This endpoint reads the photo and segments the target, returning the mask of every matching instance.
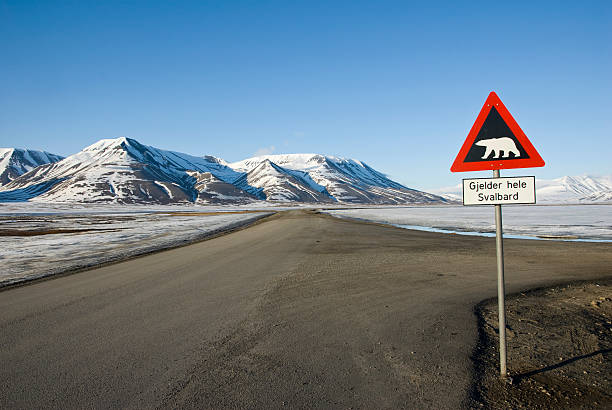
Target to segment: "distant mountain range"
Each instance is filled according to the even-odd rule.
[[[103,139],[66,159],[50,154],[24,150],[2,150],[25,153],[12,155],[10,160],[2,160],[1,175],[7,175],[0,187],[0,201],[24,201],[102,203],[108,202],[153,204],[194,203],[208,204],[243,203],[260,200],[283,202],[383,204],[442,203],[448,201],[439,196],[408,188],[394,181],[360,161],[313,154],[270,155],[257,157],[230,164],[221,159],[210,156],[199,157],[160,149],[144,145],[132,138]]]
[[[612,176],[602,176],[598,177],[585,175],[586,176],[565,176],[560,178],[548,180],[540,179],[536,179],[536,197],[537,203],[556,203],[560,204],[567,203],[599,203],[612,202]],[[461,184],[455,186],[431,190],[431,191],[445,198],[450,201],[462,202],[462,189]]]
[[[190,203],[209,204],[237,204],[255,201],[363,204],[413,204],[461,202],[461,185],[433,190],[429,193],[411,189],[391,180],[361,161],[314,154],[296,154],[260,156],[233,163],[211,156],[194,156],[143,145],[132,138],[103,139],[66,158],[48,152],[14,148],[0,149],[0,202],[17,201],[103,203],[107,202],[153,204]],[[612,202],[612,176],[567,176],[557,179],[536,181],[537,203],[599,203]]]

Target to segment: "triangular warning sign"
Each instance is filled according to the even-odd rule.
[[[488,170],[518,168],[540,167],[546,164],[494,91],[488,97],[457,156],[451,168],[451,172]]]

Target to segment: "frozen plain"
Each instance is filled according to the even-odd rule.
[[[265,203],[229,207],[197,206],[137,206],[90,204],[45,204],[25,202],[0,205],[0,286],[51,275],[70,270],[93,266],[103,263],[196,241],[221,231],[248,223],[278,210],[295,209],[295,206],[286,207]],[[533,238],[555,236],[581,240],[612,241],[612,205],[560,205],[556,206],[507,206],[503,208],[505,237]],[[405,207],[380,207],[328,209],[324,211],[338,217],[353,218],[394,225],[407,228],[484,235],[491,235],[495,230],[493,207],[433,206],[409,206]],[[245,211],[262,211],[255,213],[239,213]],[[23,232],[35,232],[27,237]],[[39,234],[46,231],[53,231],[56,233]]]
[[[555,239],[601,241],[612,241],[612,205],[532,205],[526,206],[512,205],[502,207],[504,236],[509,238],[516,237],[530,239]],[[495,234],[494,206],[464,207],[460,206],[423,206],[405,207],[327,210],[326,212],[337,217],[352,218],[393,225],[411,229],[420,229],[451,233],[482,235],[489,236]]]
[[[30,203],[16,203],[0,206],[0,287],[67,271],[94,266],[104,263],[200,240],[216,233],[252,222],[272,213],[260,207],[261,212],[244,213],[244,208],[156,206],[94,205],[46,205]]]

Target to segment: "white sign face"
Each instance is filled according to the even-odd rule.
[[[522,177],[488,178],[468,179],[463,179],[463,205],[484,205],[507,204],[536,204],[535,189],[535,176],[524,176]]]

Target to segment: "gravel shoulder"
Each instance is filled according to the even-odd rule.
[[[507,339],[508,367],[511,383],[502,381],[498,375],[498,342],[497,299],[488,300],[478,305],[476,309],[480,327],[480,342],[475,352],[475,383],[473,389],[473,396],[476,402],[487,408],[574,408],[591,409],[612,408],[612,279],[586,283],[576,283],[518,293],[507,298]]]

